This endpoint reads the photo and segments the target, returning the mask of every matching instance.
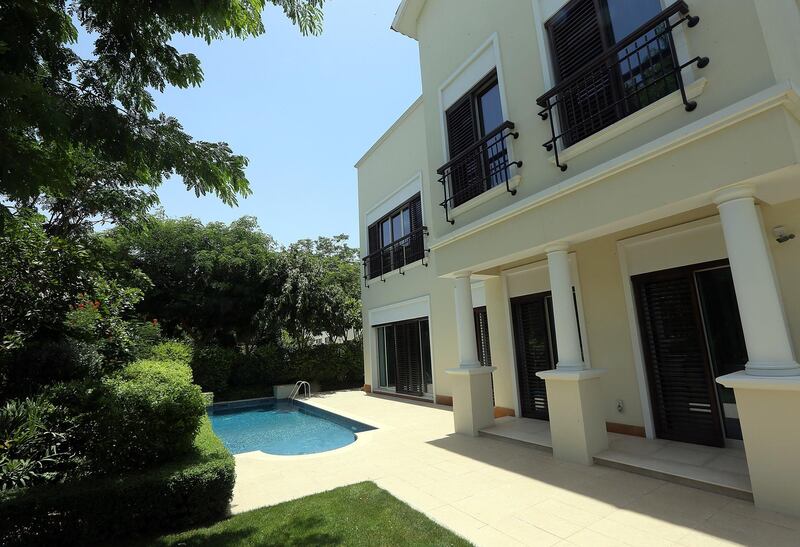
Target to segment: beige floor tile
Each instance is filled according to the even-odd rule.
[[[584,527],[563,518],[556,513],[545,511],[538,505],[535,505],[516,512],[513,514],[524,521],[560,538],[565,539],[583,529]]]
[[[236,456],[237,477],[231,511],[238,512],[293,499],[341,485],[370,480],[477,545],[660,545],[678,541],[681,545],[800,545],[800,520],[755,508],[751,503],[602,466],[588,467],[558,462],[548,452],[490,437],[474,438],[454,435],[451,410],[364,395],[358,392],[341,392],[313,398],[311,403],[364,422],[378,424],[380,428],[362,435],[356,442],[336,451],[307,456],[279,457],[258,453]],[[611,445],[630,452],[667,454],[676,466],[680,461],[705,462],[707,470],[717,472],[741,470],[742,453],[727,451],[721,455],[712,449],[611,434]]]
[[[427,516],[439,523],[459,533],[466,533],[486,526],[486,523],[475,518],[450,505],[445,505],[432,509],[426,512]]]
[[[519,546],[524,544],[501,532],[491,526],[486,526],[476,530],[472,530],[460,535],[478,547],[510,547]]]
[[[544,547],[558,543],[563,539],[514,516],[509,516],[497,523],[496,528],[506,534],[525,545],[532,545]]]

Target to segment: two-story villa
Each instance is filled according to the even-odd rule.
[[[453,406],[456,432],[475,435],[498,424],[536,431],[558,459],[591,464],[621,433],[648,443],[638,457],[669,443],[677,453],[689,443],[746,452],[746,486],[759,506],[800,515],[800,368],[795,350],[800,347],[800,220],[800,4],[795,0],[402,0],[391,28],[419,42],[423,94],[357,163],[363,275],[365,390]],[[690,449],[686,461],[649,469],[660,476],[693,472]]]

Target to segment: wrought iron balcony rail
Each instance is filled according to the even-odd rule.
[[[369,281],[378,277],[385,282],[384,275],[397,269],[401,275],[406,275],[402,268],[419,260],[423,260],[423,264],[427,266],[425,259],[429,250],[425,248],[425,238],[428,234],[427,226],[422,226],[399,239],[362,258],[365,286],[369,287]]]
[[[556,165],[564,172],[568,166],[560,162],[558,152],[595,133],[675,91],[679,91],[686,111],[693,111],[698,104],[687,97],[682,70],[694,64],[701,69],[709,63],[708,57],[697,56],[683,63],[678,60],[673,31],[685,21],[690,29],[699,23],[699,17],[690,15],[688,5],[682,0],[673,4],[633,32],[608,51],[589,62],[537,99],[537,104],[543,109],[538,113],[543,120],[549,120],[552,137],[542,145],[548,150],[554,152]]]
[[[506,121],[488,134],[439,168],[436,173],[440,176],[439,180],[443,185],[445,199],[440,204],[445,210],[447,221],[453,225],[454,221],[450,216],[450,210],[494,187],[505,184],[508,192],[515,196],[517,190],[510,188],[511,166],[522,167],[522,161],[510,161],[507,143],[509,137],[518,138],[519,133],[514,131],[514,122]]]

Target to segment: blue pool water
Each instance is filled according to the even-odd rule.
[[[230,451],[235,454],[259,450],[270,454],[281,455],[291,455],[308,454],[327,451],[342,447],[355,441],[356,437],[355,433],[372,429],[371,427],[299,402],[264,400],[249,406],[225,405],[215,405],[210,414],[213,429]]]

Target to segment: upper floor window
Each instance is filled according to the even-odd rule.
[[[684,0],[679,0],[663,11],[659,0],[571,0],[545,24],[548,37],[556,85],[536,101],[545,109],[540,113],[544,119],[550,118],[554,137],[544,145],[549,149],[570,146],[679,89],[687,110],[692,110],[697,105],[686,98],[681,70],[694,62],[701,68],[709,61],[699,56],[681,65],[677,57],[672,30],[686,20],[693,27],[699,19],[688,15],[689,9]],[[553,110],[558,114],[558,124],[552,121]]]
[[[423,258],[424,254],[424,247],[423,236],[425,229],[422,220],[421,195],[417,194],[375,222],[368,227],[368,256],[364,258],[365,278],[371,279],[400,268]]]
[[[496,71],[495,69],[445,111],[448,151],[450,160],[437,171],[445,188],[445,200],[442,204],[447,211],[498,185],[506,183],[510,178],[510,164],[506,140],[508,136],[518,136],[511,131],[515,124],[504,120],[499,84]]]

